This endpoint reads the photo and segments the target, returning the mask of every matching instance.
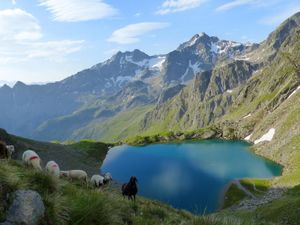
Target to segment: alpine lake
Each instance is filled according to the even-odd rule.
[[[281,174],[282,167],[251,152],[248,143],[240,141],[206,140],[204,141],[187,141],[178,143],[158,144],[153,144],[142,146],[132,146],[124,145],[115,147],[110,149],[100,169],[102,173],[109,172],[112,174],[114,179],[121,183],[126,183],[131,176],[136,176],[138,180],[138,195],[157,200],[167,203],[178,209],[184,209],[196,213],[208,213],[213,212],[219,209],[221,204],[225,189],[231,181],[243,178],[271,178]]]

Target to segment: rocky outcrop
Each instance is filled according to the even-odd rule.
[[[14,193],[15,198],[7,213],[7,218],[5,222],[0,224],[3,225],[10,225],[8,224],[15,225],[19,224],[26,225],[37,225],[39,221],[43,218],[45,207],[41,197],[37,192],[29,190],[19,190]]]
[[[176,95],[186,86],[184,85],[175,85],[175,86],[168,88],[162,91],[162,92],[159,97],[157,104],[159,105],[162,104]]]
[[[171,121],[162,129],[174,129],[175,126],[178,130],[196,129],[207,126],[215,122],[219,118],[224,115],[231,106],[235,98],[234,89],[245,83],[252,75],[258,66],[245,61],[240,61],[238,60],[213,69],[215,70],[202,72],[196,75],[192,82],[181,90],[172,98],[161,98],[155,109],[147,113],[141,125],[142,128],[146,130],[160,120],[162,125],[166,118]]]

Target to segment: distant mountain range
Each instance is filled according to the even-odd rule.
[[[0,80],[0,87],[5,86],[3,85],[8,85],[9,87],[13,87],[17,81],[10,81]]]
[[[12,88],[14,87],[14,85],[18,82],[16,81],[10,81],[0,80],[0,87],[2,87],[6,85]],[[29,85],[43,85],[48,83],[50,82],[29,82],[25,84]]]
[[[90,138],[108,141],[120,140],[132,135],[143,134],[151,134],[171,130],[184,130],[197,129],[221,121],[232,113],[234,109],[255,100],[259,103],[255,109],[244,110],[251,114],[269,104],[271,99],[267,98],[267,102],[261,100],[259,96],[262,92],[270,93],[265,88],[270,86],[274,89],[280,87],[284,90],[287,84],[282,80],[284,76],[276,78],[269,69],[271,65],[274,70],[281,68],[285,62],[279,54],[284,51],[291,51],[296,42],[296,31],[299,27],[300,21],[300,12],[286,21],[263,42],[259,44],[244,44],[212,37],[204,33],[197,34],[169,54],[150,56],[137,49],[131,52],[119,52],[109,59],[90,68],[79,72],[61,81],[42,85],[27,85],[18,81],[12,88],[6,85],[0,88],[0,126],[13,133],[27,137],[45,140],[60,140]],[[290,79],[288,93],[292,92],[298,84],[298,80],[294,79],[291,72],[285,79]],[[268,75],[267,80],[259,80]],[[280,102],[273,102],[274,106]]]

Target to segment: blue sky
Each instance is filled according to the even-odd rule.
[[[224,39],[245,42],[260,42],[285,19],[300,10],[300,0],[154,0],[148,1],[126,0],[0,0],[0,80],[12,81],[19,80],[29,83],[60,80],[90,66],[105,60],[118,51],[132,50],[137,48],[150,55],[167,53],[173,50],[181,43],[191,38],[194,34],[202,32]]]

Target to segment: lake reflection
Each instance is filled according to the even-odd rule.
[[[119,146],[111,149],[108,154],[101,168],[102,172],[111,172],[114,178],[122,183],[127,182],[130,176],[135,175],[139,181],[139,194],[151,198],[163,201],[172,205],[177,208],[183,208],[193,212],[211,212],[217,209],[222,191],[228,182],[234,179],[249,177],[262,178],[268,178],[280,174],[281,170],[280,166],[255,155],[248,150],[249,145],[243,142],[234,141],[211,141],[191,142],[185,142],[178,144],[156,144],[139,147],[133,146]]]

